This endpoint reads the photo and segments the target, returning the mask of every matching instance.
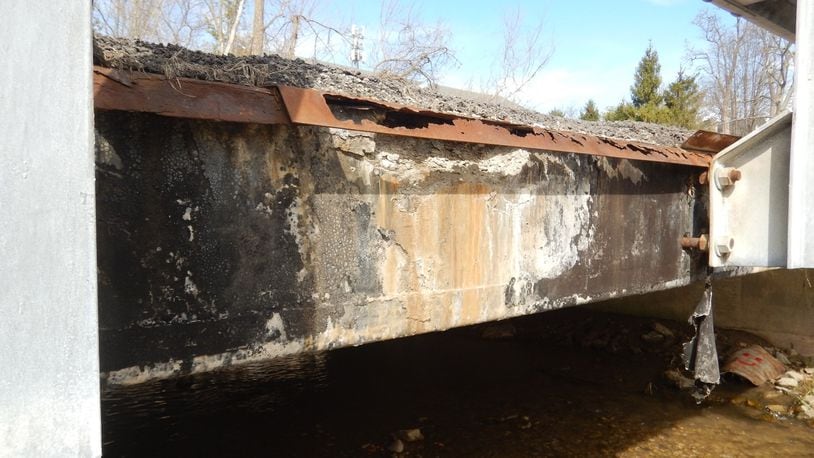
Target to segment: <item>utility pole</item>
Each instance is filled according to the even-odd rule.
[[[351,34],[351,38],[352,40],[351,45],[350,60],[355,68],[359,69],[360,62],[364,60],[363,51],[363,41],[364,37],[362,28],[352,25]]]

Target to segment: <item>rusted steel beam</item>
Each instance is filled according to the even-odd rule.
[[[741,138],[737,136],[702,130],[698,130],[680,146],[682,149],[700,152],[713,153],[718,153]]]
[[[183,78],[168,79],[162,75],[137,72],[128,72],[96,66],[94,70],[94,104],[96,109],[157,113],[164,116],[250,123],[275,124],[288,123],[289,120],[276,92],[272,89],[260,88]]]
[[[330,94],[315,90],[283,86],[262,88],[184,78],[168,79],[162,75],[94,67],[94,103],[96,109],[148,112],[175,117],[264,124],[295,124],[338,128],[419,138],[454,141],[468,143],[515,147],[695,166],[707,168],[712,157],[707,153],[649,144],[546,129],[495,121],[469,118],[370,100]]]
[[[283,86],[277,86],[292,123],[297,124],[330,127],[411,137],[546,150],[558,152],[596,155],[636,160],[680,164],[707,168],[711,159],[710,154],[689,151],[676,147],[660,146],[634,142],[486,120],[467,118],[450,114],[444,114],[359,98],[352,98],[329,94],[314,90]]]

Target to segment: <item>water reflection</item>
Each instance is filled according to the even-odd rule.
[[[698,408],[687,395],[653,383],[675,355],[646,349],[633,353],[624,343],[612,347],[616,334],[631,333],[630,328],[599,322],[600,335],[578,335],[586,315],[570,312],[563,314],[545,314],[517,323],[531,330],[509,339],[482,339],[480,329],[466,329],[248,365],[206,374],[127,387],[107,387],[103,395],[104,452],[111,456],[247,455],[252,456],[356,456],[387,455],[395,430],[420,427],[425,439],[406,445],[405,454],[419,456],[802,456],[814,454],[814,435],[810,427],[791,421],[773,423],[755,419],[744,407],[730,405],[723,397]],[[610,341],[603,349],[594,348],[595,339]]]

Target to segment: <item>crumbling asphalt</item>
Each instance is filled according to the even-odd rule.
[[[441,93],[433,88],[422,87],[408,80],[382,76],[353,69],[296,59],[286,59],[277,55],[253,56],[224,56],[195,51],[171,44],[156,44],[130,39],[96,36],[94,40],[94,64],[106,67],[163,74],[169,77],[182,77],[255,86],[285,85],[316,89],[348,96],[368,98],[462,116],[496,120],[557,130],[669,146],[678,146],[691,135],[691,131],[676,127],[629,121],[584,121],[551,116],[506,103],[492,102]]]

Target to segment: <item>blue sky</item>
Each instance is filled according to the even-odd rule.
[[[558,108],[580,108],[588,98],[594,98],[601,109],[614,105],[628,95],[635,68],[651,39],[659,54],[663,79],[666,83],[674,78],[680,66],[689,67],[685,57],[687,44],[701,46],[699,31],[691,22],[699,11],[706,8],[721,11],[700,0],[518,0],[495,1],[474,0],[415,0],[413,4],[424,22],[442,21],[452,32],[452,46],[460,62],[460,67],[446,71],[441,83],[462,88],[484,78],[501,41],[503,13],[507,9],[518,8],[531,24],[543,19],[546,27],[546,39],[553,44],[554,52],[548,64],[532,84],[518,97],[523,104],[542,111]],[[338,13],[358,24],[374,29],[379,13],[379,2],[371,0],[342,0],[334,4]]]

